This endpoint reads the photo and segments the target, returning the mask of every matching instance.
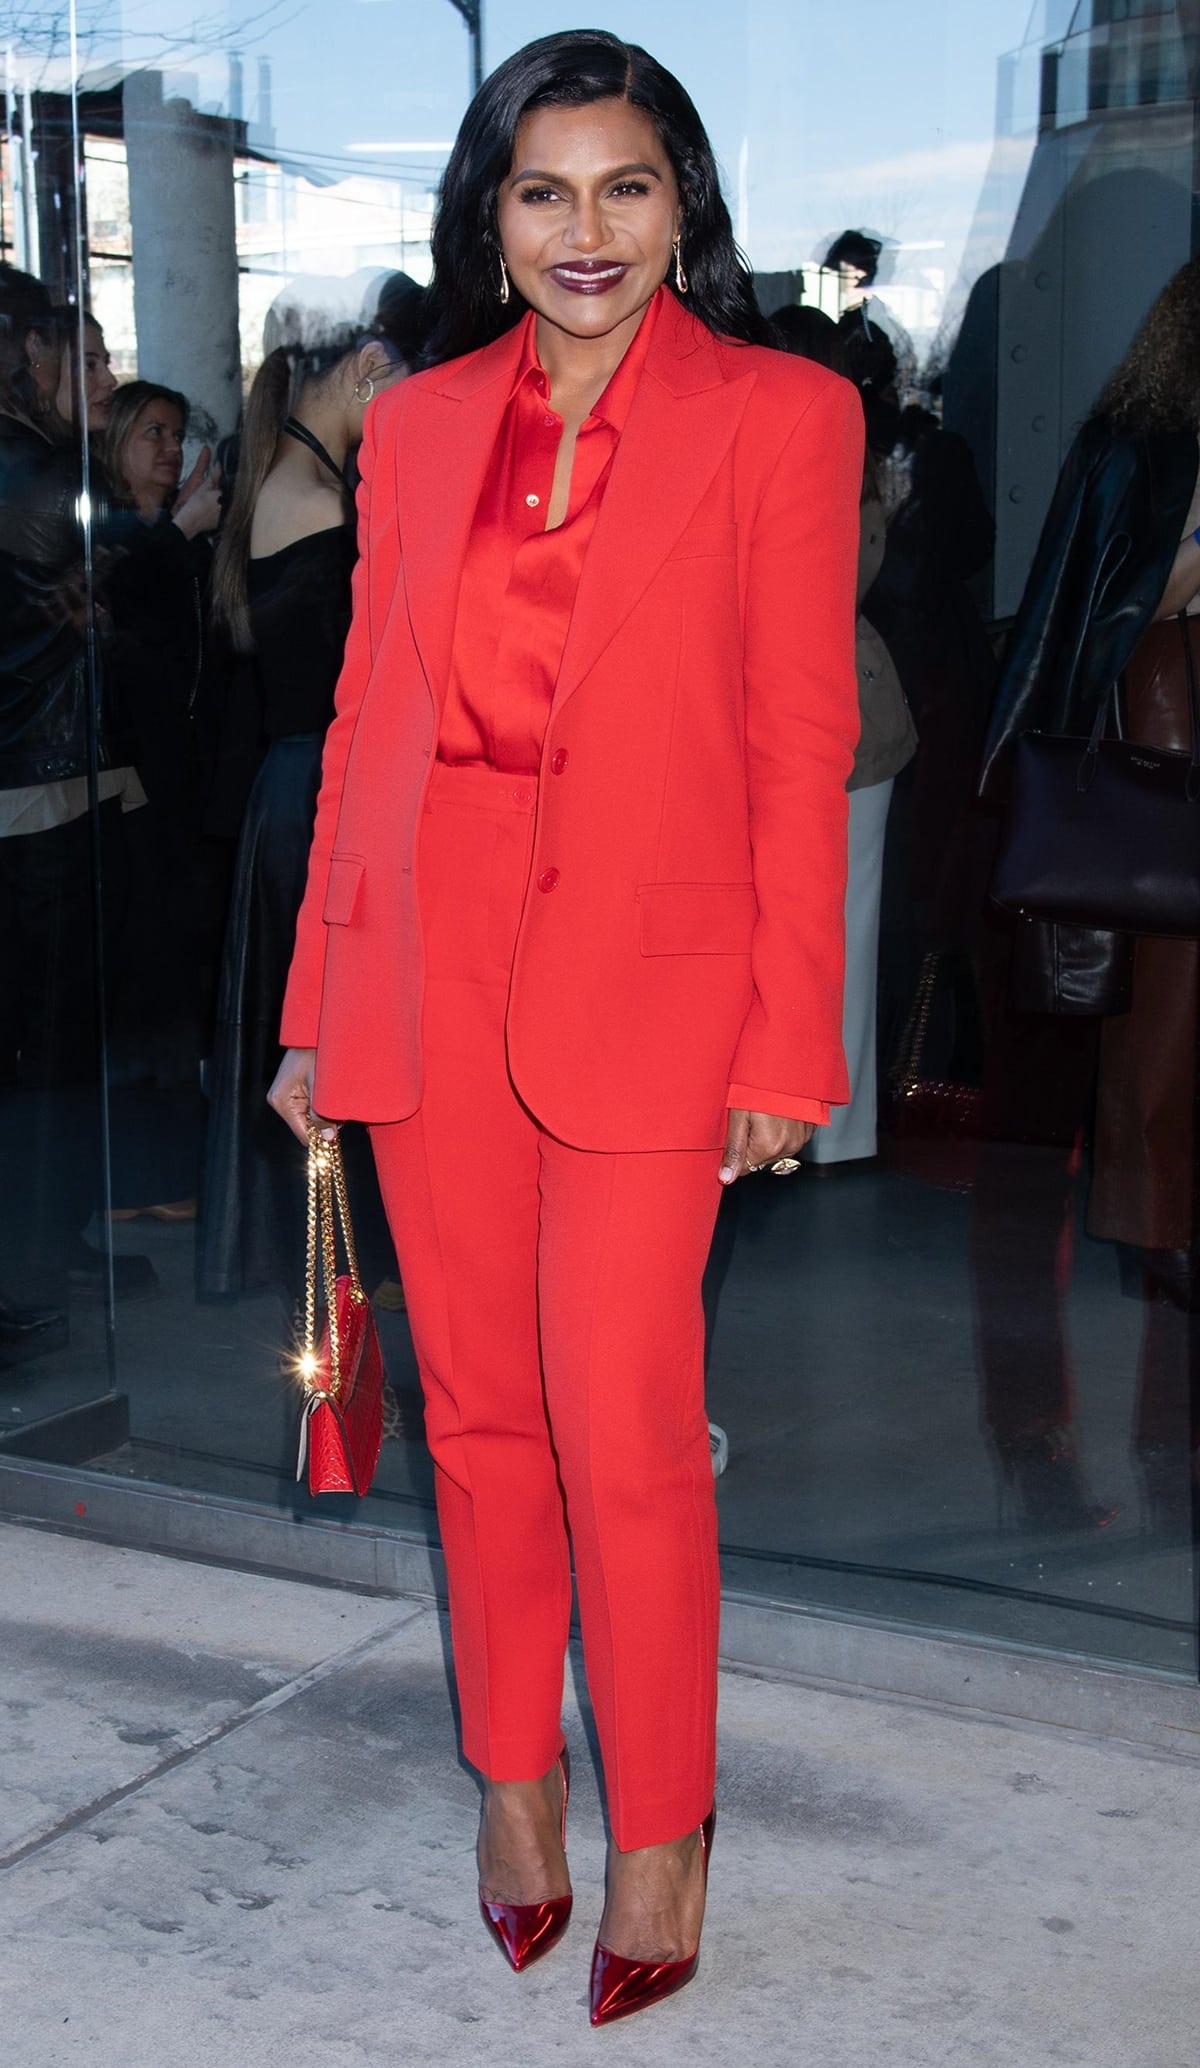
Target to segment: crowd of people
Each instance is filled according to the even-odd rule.
[[[162,382],[115,380],[100,326],[9,266],[0,279],[0,898],[6,967],[15,973],[0,1009],[0,1101],[17,1185],[5,1183],[0,1358],[17,1361],[65,1341],[71,1296],[105,1292],[109,1258],[84,1232],[105,1201],[98,1089],[103,1064],[111,1090],[113,1219],[199,1220],[198,1291],[218,1298],[261,1284],[294,1285],[299,1264],[292,1167],[279,1173],[281,1129],[263,1127],[292,931],[302,890],[320,757],[350,615],[354,452],[371,395],[409,370],[420,350],[422,291],[400,274],[387,282],[372,320],[274,349],[253,379],[240,437],[226,442],[223,467],[203,445],[184,476],[191,410],[187,396]],[[111,1260],[119,1300],[157,1290],[150,1258],[125,1249]]]
[[[197,1221],[197,1293],[214,1299],[270,1285],[294,1291],[300,1250],[295,1161],[262,1099],[274,1067],[284,983],[304,880],[324,739],[351,615],[354,456],[370,401],[421,361],[426,295],[401,273],[385,281],[370,321],[275,345],[254,376],[238,435],[185,461],[192,412],[187,395],[158,381],[115,379],[101,326],[8,265],[0,270],[0,578],[5,583],[0,818],[6,941],[22,979],[6,1009],[0,1083],[33,1200],[14,1213],[0,1300],[0,1356],[30,1355],[64,1340],[70,1292],[103,1292],[108,1260],[84,1232],[103,1199],[97,1089],[103,1049],[113,1111],[111,1216]],[[859,616],[863,735],[852,780],[851,986],[846,1025],[856,1096],[814,1153],[826,1162],[874,1154],[876,978],[884,831],[893,784],[917,737],[903,686],[876,625]],[[864,359],[858,304],[839,327],[812,307],[784,307],[772,321],[772,343],[855,378],[869,415],[885,417],[864,474],[860,602],[884,562],[885,519],[877,456],[897,444],[896,360],[881,328]],[[113,1260],[117,1298],[135,1298],[157,1289],[150,1259],[124,1249]],[[386,1271],[386,1237],[368,1205],[365,1241]]]
[[[729,220],[709,139],[683,86],[639,48],[593,30],[538,40],[485,81],[450,154],[434,229],[430,294],[393,275],[362,326],[271,341],[233,446],[184,468],[190,401],[168,384],[114,381],[100,328],[20,273],[0,272],[0,925],[10,982],[0,994],[0,1123],[16,1180],[0,1185],[0,1354],[10,1360],[63,1338],[74,1291],[153,1292],[150,1259],[88,1240],[95,1211],[197,1220],[197,1293],[219,1299],[298,1279],[302,1153],[349,1119],[364,1121],[405,1289],[433,1459],[466,1755],[484,1779],[478,1858],[482,1919],[515,1970],[550,1950],[571,1920],[562,1682],[574,1584],[610,1812],[605,1909],[590,1968],[591,2023],[629,2016],[683,1987],[695,1971],[713,1834],[719,1562],[703,1392],[702,1276],[720,1200],[749,1175],[854,1167],[875,1156],[880,1052],[908,1045],[906,1094],[941,1066],[928,1101],[985,1142],[1051,1149],[1045,1221],[980,1158],[974,1205],[988,1430],[1018,1496],[1041,1526],[1103,1527],[1071,1456],[1069,1387],[1011,1362],[1012,1315],[1029,1285],[1060,1301],[1065,1200],[1094,1128],[1092,1227],[1140,1262],[1150,1315],[1138,1427],[1150,1447],[1187,1412],[1152,1325],[1155,1303],[1195,1308],[1196,941],[1128,939],[1119,885],[1088,928],[1051,902],[1033,920],[990,917],[987,893],[1017,750],[1047,732],[1102,741],[1107,715],[1200,791],[1195,622],[1200,605],[1200,261],[1169,283],[1069,454],[1000,674],[972,590],[994,536],[968,446],[910,393],[909,344],[875,295],[879,240],[847,231],[826,255],[847,286],[840,322],[798,304],[765,320]],[[103,1078],[119,1125],[105,1158]]]
[[[296,1154],[263,1102],[278,1053],[280,1009],[306,870],[324,740],[350,619],[355,455],[370,402],[423,360],[426,293],[400,274],[385,282],[370,321],[274,345],[251,382],[238,435],[189,455],[190,400],[170,385],[114,378],[100,325],[7,265],[0,269],[0,866],[6,967],[19,973],[0,1009],[0,1097],[20,1188],[5,1187],[0,1359],[13,1363],[64,1341],[71,1295],[104,1292],[109,1260],[85,1231],[104,1198],[97,1090],[103,1050],[113,1114],[110,1209],[115,1219],[195,1220],[197,1295],[218,1300],[272,1285],[294,1296],[302,1250]],[[923,985],[941,1070],[986,1092],[992,1111],[976,1133],[1073,1142],[1099,1080],[1101,1158],[1093,1227],[1151,1256],[1158,1279],[1191,1287],[1189,1067],[1163,1057],[1164,1029],[1189,1046],[1187,946],[1140,949],[1142,993],[1157,955],[1171,1009],[1116,1012],[1097,1058],[1098,1018],[1074,1018],[1038,992],[1040,963],[1018,927],[1014,962],[987,903],[996,821],[974,801],[998,674],[973,584],[990,559],[995,531],[968,448],[911,389],[911,345],[873,289],[876,241],[847,231],[826,257],[844,281],[840,321],[801,301],[774,310],[771,344],[844,375],[859,389],[866,424],[856,638],[861,732],[850,788],[845,1037],[852,1096],[802,1152],[817,1172],[869,1163],[878,1150],[879,1108]],[[369,1159],[351,1139],[366,1249],[379,1279],[393,1268]],[[151,1261],[124,1246],[111,1262],[118,1299],[155,1291]],[[1034,611],[1026,599],[1007,680],[1025,682]],[[1125,1170],[1172,1208],[1130,1215]],[[1133,1070],[1147,1087],[1148,1119],[1120,1092]],[[979,1219],[988,1225],[986,1163],[976,1166]],[[1018,1085],[1034,1086],[1032,1112],[1012,1113]],[[1034,1067],[1047,1042],[1056,1050],[1049,1073]],[[87,552],[78,498],[89,489]]]

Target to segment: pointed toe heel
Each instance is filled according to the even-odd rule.
[[[693,1978],[699,1964],[699,1948],[689,1957],[681,1961],[655,1962],[632,1960],[616,1954],[597,1940],[593,1955],[590,1986],[590,2023],[595,2028],[639,2012],[683,1989]],[[716,1819],[715,1807],[704,1821],[700,1833],[705,1885],[707,1880]]]
[[[565,1932],[571,1915],[573,1898],[568,1895],[538,1903],[526,1904],[489,1903],[480,1898],[480,1910],[485,1923],[515,1972],[521,1972],[551,1949]]]
[[[525,1904],[488,1902],[481,1895],[479,1903],[482,1920],[515,1972],[521,1972],[552,1949],[565,1932],[572,1912],[573,1894]],[[570,1784],[570,1759],[565,1746],[558,1761],[563,1781],[563,1802],[561,1828],[562,1843],[565,1851],[567,1810]]]
[[[680,1990],[690,1982],[698,1966],[698,1952],[684,1961],[653,1963],[626,1959],[613,1953],[597,1942],[593,1956],[590,1990],[590,2024],[599,2027],[636,2013]]]

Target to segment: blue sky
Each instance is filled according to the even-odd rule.
[[[949,289],[967,235],[993,142],[997,59],[1023,41],[1032,0],[799,0],[641,0],[613,5],[590,0],[583,20],[642,42],[683,78],[709,126],[751,258],[761,270],[813,262],[829,235],[850,222],[877,228],[909,248],[900,267],[941,266]],[[247,111],[253,114],[258,56],[271,59],[277,143],[299,158],[312,154],[367,170],[372,160],[350,150],[365,142],[441,140],[452,136],[468,96],[467,32],[449,0],[274,0],[274,13],[262,14],[269,0],[229,0],[225,32],[220,12],[206,18],[209,57],[172,57],[202,106],[226,104],[227,47],[240,43],[245,51]],[[160,35],[186,36],[197,18],[197,0],[124,0],[119,12],[105,7],[105,53],[147,63]],[[486,55],[489,66],[533,36],[574,24],[559,0],[485,0]],[[380,159],[380,167],[423,166],[434,181],[442,159],[406,155]]]
[[[987,151],[994,131],[996,59],[1022,40],[1031,0],[841,0],[754,0],[740,7],[709,0],[639,0],[639,5],[597,5],[593,0],[583,19],[640,41],[685,81],[711,130],[735,202],[742,137],[749,137],[749,237],[758,263],[773,263],[776,241],[791,228],[826,225],[818,209],[838,215],[850,207],[893,217],[882,227],[903,231],[905,215],[918,211],[927,231],[931,190],[961,211],[964,170]],[[468,79],[466,31],[448,0],[351,0],[335,12],[326,0],[315,0],[274,50],[276,127],[283,142],[310,140],[324,130],[337,151],[354,141],[451,137],[464,103]],[[486,57],[491,65],[523,42],[571,23],[559,0],[485,0]],[[316,66],[308,62],[309,25],[338,23]],[[872,187],[864,169],[877,164],[891,169]],[[910,175],[895,169],[913,160]]]

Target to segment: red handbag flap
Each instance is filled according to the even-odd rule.
[[[336,1283],[340,1378],[337,1396],[313,1400],[306,1410],[309,1494],[350,1492],[362,1497],[368,1492],[378,1463],[383,1433],[383,1359],[373,1312],[366,1298],[356,1298],[350,1276],[340,1276]],[[317,1386],[326,1388],[332,1382],[328,1322],[320,1344]]]

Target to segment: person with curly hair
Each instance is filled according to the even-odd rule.
[[[1003,796],[1009,750],[1027,730],[1086,737],[1116,683],[1124,734],[1149,747],[1187,752],[1192,744],[1193,692],[1200,654],[1200,261],[1192,258],[1164,286],[1067,454],[1006,653],[985,760],[983,793]],[[1060,1014],[1092,1014],[1101,1022],[1089,1232],[1137,1259],[1151,1300],[1194,1307],[1197,1296],[1194,1153],[1200,943],[1186,939],[1139,939],[1067,929],[1023,918],[1016,922],[1010,1003]],[[1156,1447],[1163,1402],[1156,1398],[1154,1346],[1147,1336],[1136,1442],[1144,1457]]]

